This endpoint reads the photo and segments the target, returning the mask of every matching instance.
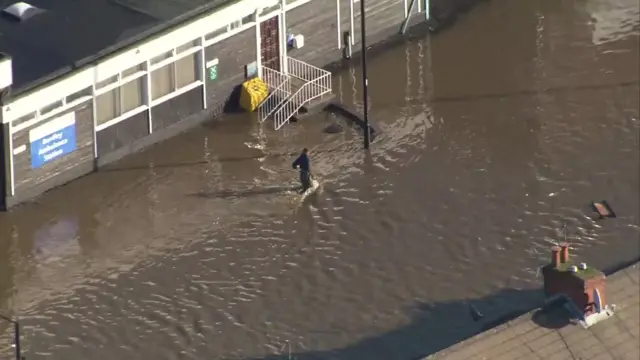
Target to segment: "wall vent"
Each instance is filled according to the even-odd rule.
[[[44,11],[25,2],[17,2],[3,9],[2,12],[20,22],[27,20],[32,17]]]

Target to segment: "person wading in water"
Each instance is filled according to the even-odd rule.
[[[291,164],[294,169],[299,169],[300,173],[300,180],[302,188],[301,193],[303,193],[311,187],[310,160],[308,154],[308,149],[304,148],[298,158]]]

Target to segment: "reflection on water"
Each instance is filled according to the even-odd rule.
[[[54,222],[53,224],[48,224],[35,231],[33,249],[36,263],[44,263],[61,260],[65,256],[72,256],[80,253],[79,245],[77,241],[78,225],[78,220],[76,216],[71,218],[63,218]]]
[[[640,4],[634,0],[620,0],[613,2],[602,0],[590,0],[586,2],[585,8],[592,17],[593,27],[593,42],[596,46],[608,42],[617,41],[629,36],[638,31],[640,14]]]
[[[537,268],[546,262],[548,246],[562,238],[563,223],[578,255],[596,267],[638,257],[640,174],[639,168],[640,92],[637,3],[535,1],[522,3],[504,0],[483,6],[437,37],[415,41],[370,60],[371,117],[382,130],[369,154],[362,151],[362,138],[354,128],[337,135],[321,131],[337,118],[325,113],[275,132],[241,114],[182,135],[52,192],[33,203],[0,215],[0,310],[23,318],[27,358],[156,359],[287,359],[275,356],[290,349],[298,359],[405,359],[432,352],[482,328],[485,323],[471,321],[466,310],[471,303],[491,321],[511,311],[529,307],[539,299]],[[303,146],[311,149],[315,173],[324,190],[304,200],[290,190],[298,184],[290,163]],[[337,95],[345,103],[362,106],[359,69],[353,68],[334,76]],[[587,203],[594,199],[608,199],[620,217],[599,223],[591,219]],[[0,324],[0,355],[9,354],[7,328]]]

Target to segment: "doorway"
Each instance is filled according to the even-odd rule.
[[[260,23],[260,34],[261,42],[260,46],[261,54],[261,65],[280,72],[280,57],[279,24],[279,16],[275,16]]]

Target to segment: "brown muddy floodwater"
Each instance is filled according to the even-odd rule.
[[[159,145],[48,194],[37,201],[0,216],[0,311],[20,317],[24,328],[23,348],[29,360],[44,359],[290,359],[332,359],[412,359],[451,344],[510,311],[529,308],[539,299],[537,268],[547,262],[549,245],[562,239],[563,222],[577,255],[594,266],[607,267],[639,256],[640,212],[639,10],[637,0],[544,0],[520,1],[495,0],[466,15],[452,28],[433,38],[416,39],[370,60],[371,114],[383,131],[367,156],[356,131],[330,135],[321,131],[333,118],[324,114],[275,132],[244,115],[211,124]],[[314,170],[324,188],[303,202],[286,190],[295,184],[296,174],[290,169],[291,155],[307,145],[313,152]],[[335,91],[345,103],[361,104],[358,68],[335,75]],[[608,199],[619,218],[599,222],[591,221],[588,202]],[[0,324],[0,357],[11,357],[9,327]],[[469,315],[470,303],[486,316],[475,323]]]

